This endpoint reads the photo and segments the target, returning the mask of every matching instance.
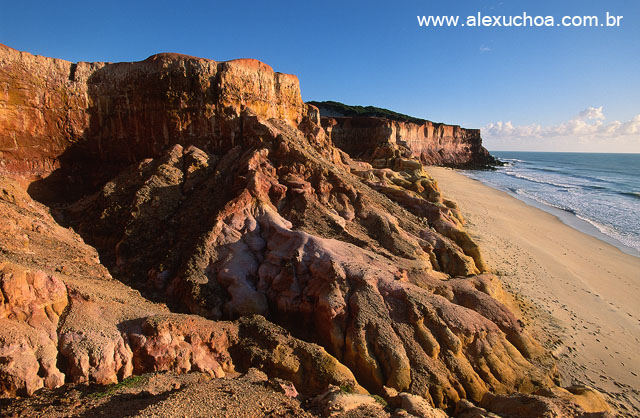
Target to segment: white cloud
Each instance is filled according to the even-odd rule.
[[[543,126],[539,124],[523,125],[514,126],[511,121],[490,123],[484,127],[483,132],[487,137],[508,137],[512,138],[533,137],[543,138],[569,136],[619,136],[632,135],[640,133],[640,114],[626,122],[614,121],[605,124],[602,120],[606,119],[603,112],[602,107],[590,107],[578,113],[574,118],[557,125]]]
[[[619,127],[621,131],[625,134],[629,135],[638,134],[640,133],[640,115],[636,115],[635,117],[623,124]],[[616,123],[618,123],[619,124],[620,123],[616,121]]]
[[[484,45],[481,45],[479,49],[480,53],[489,52],[493,50],[489,47]]]
[[[603,106],[601,106],[597,108],[595,107],[589,107],[586,109],[580,112],[577,117],[578,118],[582,120],[593,120],[591,119],[601,120],[605,119],[605,117],[603,113]]]
[[[544,126],[540,124],[520,125],[515,125],[510,121],[489,123],[482,129],[482,133],[488,145],[496,149],[515,148],[521,148],[554,150],[559,148],[578,151],[582,150],[636,152],[640,152],[640,114],[625,122],[615,120],[607,122],[602,106],[584,109],[572,118],[560,124]]]

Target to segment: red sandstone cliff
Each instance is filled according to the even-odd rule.
[[[267,65],[251,59],[222,62],[168,53],[154,55],[143,61],[122,63],[75,63],[21,52],[0,44],[0,148],[3,172],[19,174],[47,174],[60,166],[60,157],[73,146],[82,151],[82,157],[117,163],[131,163],[146,157],[156,156],[167,147],[179,143],[183,145],[195,144],[210,152],[225,152],[233,147],[242,130],[240,115],[242,109],[249,108],[260,117],[280,119],[294,125],[302,121],[308,107],[302,102],[297,77],[275,72]]]
[[[322,119],[322,125],[335,145],[351,155],[369,159],[386,158],[395,151],[419,159],[423,164],[459,167],[485,167],[497,162],[483,146],[479,129],[468,129],[455,125],[449,125],[405,116],[381,109],[356,107],[342,105],[335,102],[309,102],[319,108]],[[360,114],[349,110],[358,108]]]
[[[508,307],[510,300],[482,260],[481,251],[464,230],[464,220],[453,202],[443,199],[436,183],[422,169],[422,164],[394,148],[370,165],[336,148],[320,124],[317,109],[302,103],[296,78],[273,72],[268,66],[250,59],[225,63],[166,53],[135,63],[72,63],[0,48],[0,145],[0,395],[30,394],[42,387],[55,388],[67,383],[113,383],[133,374],[165,372],[197,372],[217,379],[258,368],[272,379],[287,379],[288,394],[298,391],[325,403],[350,395],[328,385],[381,395],[411,416],[444,416],[441,407],[458,416],[492,416],[466,399],[515,416],[588,416],[574,395],[554,386],[555,373],[548,356]],[[73,190],[82,196],[62,193],[51,208],[33,200],[49,191]],[[87,176],[96,176],[105,181],[82,187]],[[12,178],[34,180],[26,191]],[[390,416],[379,407],[373,415]],[[329,411],[318,416],[341,416]]]

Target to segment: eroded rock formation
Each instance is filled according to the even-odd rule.
[[[197,371],[218,378],[256,367],[272,378],[287,379],[304,396],[319,395],[331,384],[348,392],[375,393],[407,403],[414,411],[442,408],[452,412],[463,399],[478,403],[515,392],[554,391],[554,369],[547,355],[511,312],[497,278],[488,273],[479,249],[464,230],[464,220],[454,203],[442,198],[436,182],[423,171],[421,163],[400,149],[370,155],[340,150],[320,124],[318,109],[302,102],[295,77],[274,73],[267,65],[247,60],[224,63],[173,54],[159,54],[139,63],[70,63],[26,54],[3,47],[0,51],[0,82],[6,98],[0,102],[0,142],[3,148],[0,188],[0,286],[3,290],[0,311],[0,388],[4,395],[30,394],[42,386],[53,388],[66,383],[114,383],[136,373]],[[26,182],[30,193],[51,206],[34,201],[23,187]]]
[[[97,252],[72,231],[57,224],[43,205],[32,200],[17,182],[2,177],[0,184],[0,330],[0,387],[2,396],[27,395],[42,387],[55,388],[67,383],[115,383],[133,374],[163,371],[185,372],[199,371],[218,378],[237,371],[231,352],[236,353],[236,361],[242,365],[262,340],[249,332],[257,321],[237,323],[211,321],[198,316],[171,313],[165,305],[150,302],[137,291],[112,278],[100,261]],[[315,382],[320,386],[331,384],[358,386],[349,370],[316,345],[296,340],[273,324],[268,323],[262,327],[268,335],[278,335],[276,347],[283,353],[280,357],[260,358],[255,354],[249,364],[293,381],[311,378],[309,370],[316,365],[327,364],[327,372],[314,374]],[[299,364],[297,368],[288,367],[291,363]]]

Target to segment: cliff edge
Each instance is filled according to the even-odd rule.
[[[65,153],[73,154],[70,158],[108,162],[123,166],[144,158],[156,156],[173,144],[196,145],[210,152],[225,152],[236,144],[235,139],[241,135],[240,112],[247,107],[263,118],[276,118],[294,125],[301,121],[308,107],[302,102],[297,76],[274,72],[271,67],[256,60],[244,59],[222,62],[171,53],[156,54],[143,61],[116,63],[73,63],[63,60],[33,55],[0,45],[0,151],[2,155],[2,171],[14,174],[47,175],[64,164]]]
[[[307,102],[317,107],[321,115],[322,125],[336,146],[355,156],[368,159],[387,158],[396,154],[415,158],[425,164],[446,166],[460,168],[488,168],[500,163],[482,146],[480,130],[463,128],[459,126],[433,122],[397,113],[392,111],[371,106],[351,106],[332,101],[320,102]]]

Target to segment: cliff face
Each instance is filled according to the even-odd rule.
[[[197,371],[216,378],[258,368],[272,378],[287,379],[308,397],[324,393],[329,384],[379,394],[400,406],[414,395],[426,407],[474,409],[465,399],[480,403],[491,393],[531,392],[553,386],[554,371],[547,355],[514,314],[496,276],[489,274],[478,247],[464,230],[464,220],[454,203],[443,198],[435,181],[399,145],[371,163],[357,160],[333,145],[320,123],[317,109],[302,103],[296,77],[275,73],[267,66],[251,59],[225,63],[165,53],[134,64],[70,63],[5,49],[0,50],[2,171],[0,190],[0,396],[29,395],[41,387],[54,388],[67,383],[113,383],[134,374],[164,371],[183,373]],[[57,181],[73,190],[91,171],[103,173],[106,165],[118,166],[111,178],[79,197],[65,193],[52,209],[32,200],[35,190],[62,171]],[[10,177],[46,176],[25,189]],[[433,126],[432,137],[456,136],[456,131]]]
[[[175,54],[157,54],[141,62],[121,63],[75,63],[29,54],[0,45],[0,148],[3,171],[18,174],[47,174],[60,166],[60,158],[67,150],[80,151],[83,157],[118,163],[131,163],[142,158],[155,156],[168,146],[178,143],[185,145],[196,144],[211,152],[222,152],[233,147],[242,130],[239,114],[245,107],[264,118],[276,118],[296,126],[306,113],[307,106],[302,102],[297,77],[274,72],[268,65],[249,59],[221,62]]]
[[[362,117],[336,104],[312,102],[320,111],[322,118],[322,125],[336,146],[352,155],[368,159],[383,157],[395,150],[418,159],[424,164],[460,167],[481,167],[494,164],[495,160],[482,145],[482,141],[479,129],[466,129],[456,125],[449,125],[408,117],[390,112],[381,113],[374,110],[362,111]]]

